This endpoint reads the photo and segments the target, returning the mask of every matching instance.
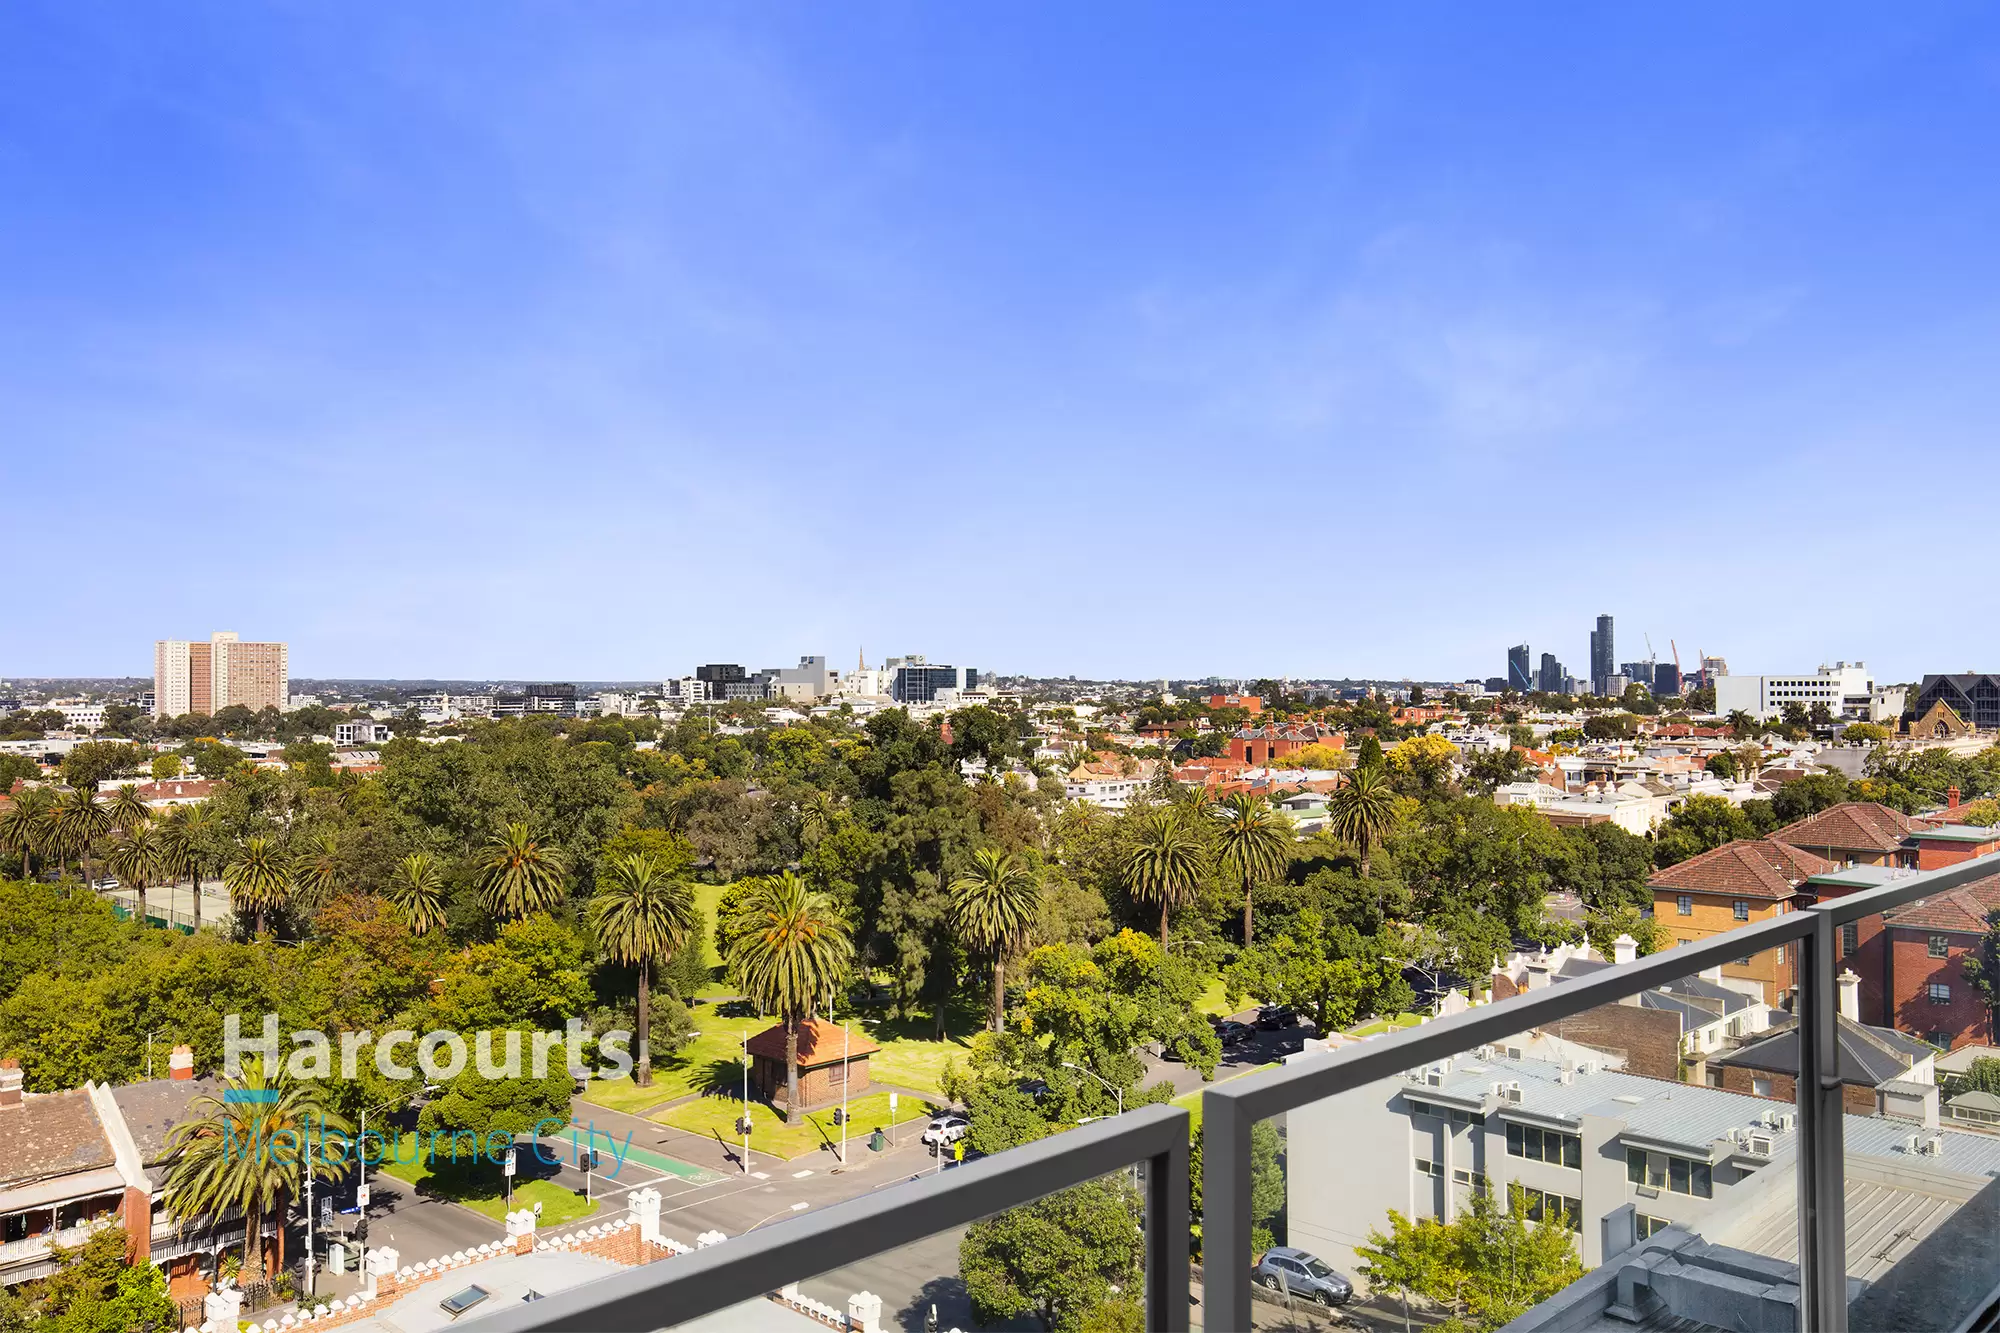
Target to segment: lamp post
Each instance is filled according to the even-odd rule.
[[[748,1096],[748,1075],[750,1067],[750,1060],[747,1049],[748,1031],[747,1027],[742,1030],[743,1051],[742,1060],[743,1087],[742,1094],[742,1118],[743,1148],[742,1161],[744,1174],[748,1174],[751,1170],[750,1153],[750,1123]]]
[[[150,1030],[146,1035],[146,1077],[149,1082],[153,1077],[153,1063],[152,1048],[153,1038],[164,1029]]]
[[[1084,1074],[1114,1093],[1117,1099],[1118,1115],[1123,1116],[1123,1094],[1121,1089],[1089,1069],[1068,1061],[1063,1061],[1061,1067]],[[1135,1188],[1137,1184],[1137,1162],[1131,1165]]]

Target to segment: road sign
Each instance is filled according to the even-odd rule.
[[[512,1177],[516,1174],[516,1150],[510,1147],[506,1154],[503,1165],[503,1176]]]
[[[357,1208],[366,1208],[370,1201],[370,1186],[363,1184],[357,1187]],[[332,1200],[328,1199],[329,1205]]]
[[[330,1228],[333,1210],[333,1201],[331,1196],[322,1196],[319,1201],[319,1225],[323,1228]]]

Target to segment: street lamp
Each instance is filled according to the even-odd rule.
[[[1083,1073],[1114,1093],[1117,1099],[1118,1115],[1123,1116],[1123,1095],[1122,1090],[1091,1070],[1069,1061],[1062,1061],[1062,1067],[1076,1072]],[[1138,1182],[1137,1162],[1132,1164],[1132,1172],[1135,1188]]]

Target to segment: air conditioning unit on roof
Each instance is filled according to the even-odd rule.
[[[1767,1156],[1771,1153],[1773,1145],[1772,1139],[1766,1135],[1750,1134],[1748,1138],[1750,1151],[1755,1154]]]

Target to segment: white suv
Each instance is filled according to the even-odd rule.
[[[937,1116],[931,1121],[921,1137],[921,1141],[927,1145],[940,1147],[952,1145],[965,1136],[969,1129],[969,1120],[963,1113],[949,1112]]]

